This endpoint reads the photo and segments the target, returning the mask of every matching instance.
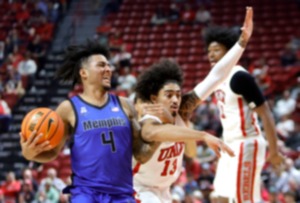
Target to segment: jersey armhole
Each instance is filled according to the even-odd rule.
[[[77,111],[75,107],[75,105],[72,100],[73,99],[68,98],[67,100],[71,103],[71,106],[73,110],[75,116],[75,120],[74,127],[73,129],[72,127],[69,123],[69,126],[67,126],[73,130],[70,130],[69,134],[70,138],[70,142],[69,145],[70,149],[71,149],[74,142],[74,134],[76,133],[78,126],[78,120],[79,116]]]

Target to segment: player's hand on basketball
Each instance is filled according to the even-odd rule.
[[[246,47],[247,44],[252,34],[253,30],[253,11],[252,7],[247,7],[246,10],[245,21],[244,19],[243,27],[241,29],[242,32],[239,39],[239,43],[242,47]]]
[[[267,158],[267,163],[268,161],[271,165],[272,164],[273,167],[278,168],[283,164],[285,159],[284,158],[279,152],[275,153],[270,153]]]
[[[37,135],[36,131],[33,131],[31,135],[29,137],[27,141],[25,138],[25,137],[21,132],[20,135],[20,142],[22,150],[22,153],[25,158],[29,160],[32,160],[34,157],[43,152],[52,149],[52,147],[49,142],[47,140],[41,143],[38,143],[38,142],[43,135],[44,134],[39,134]]]
[[[235,156],[233,150],[223,142],[223,141],[216,137],[210,134],[207,134],[204,138],[204,140],[208,146],[209,147],[214,150],[215,153],[218,158],[221,156],[221,151],[225,152],[226,153],[230,156],[232,157]]]

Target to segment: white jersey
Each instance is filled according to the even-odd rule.
[[[242,95],[239,95],[233,92],[230,86],[230,82],[234,74],[239,71],[247,71],[240,66],[235,66],[232,70],[227,79],[223,83],[219,85],[215,92],[215,95],[218,101],[217,103],[219,108],[220,114],[220,119],[222,123],[223,129],[223,137],[225,142],[230,142],[236,140],[244,139],[250,137],[256,136],[261,134],[260,129],[258,125],[257,116],[255,112],[250,108],[252,104],[248,104],[243,98]]]
[[[134,187],[145,187],[164,188],[168,188],[176,181],[180,174],[182,167],[182,162],[184,153],[185,145],[183,142],[162,142],[158,148],[154,153],[150,160],[148,160],[145,164],[141,164],[134,160],[133,161],[134,185]]]
[[[164,188],[169,187],[176,181],[180,174],[182,166],[182,162],[184,151],[184,143],[174,142],[163,142],[155,152],[150,160],[144,164],[135,163],[134,170],[134,185],[148,186],[153,187]]]

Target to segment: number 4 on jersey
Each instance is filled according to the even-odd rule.
[[[112,131],[109,131],[108,136],[109,134],[109,136],[108,140],[105,132],[104,132],[101,134],[101,138],[103,146],[104,145],[110,145],[112,152],[116,152],[116,148],[114,140],[114,136]]]

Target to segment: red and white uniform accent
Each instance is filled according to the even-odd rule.
[[[216,89],[215,94],[218,101],[218,105],[220,112],[220,117],[223,128],[223,138],[226,144],[228,144],[234,151],[235,155],[234,159],[223,153],[219,160],[216,174],[214,182],[214,185],[217,195],[235,200],[236,203],[252,203],[261,201],[260,192],[260,174],[265,161],[266,146],[266,142],[258,125],[257,116],[255,112],[250,107],[253,105],[247,103],[242,96],[233,92],[230,86],[230,82],[234,74],[239,71],[247,71],[240,66],[235,66],[232,70],[228,78]]]
[[[230,82],[232,77],[236,72],[241,71],[247,71],[240,66],[235,66],[232,70],[229,76],[215,91],[215,95],[218,101],[218,105],[220,113],[220,118],[222,123],[223,129],[223,137],[225,142],[230,142],[234,140],[245,139],[243,138],[257,136],[261,134],[257,121],[257,117],[256,113],[252,111],[247,102],[243,99],[242,95],[239,95],[233,92],[230,87]]]
[[[137,198],[143,203],[172,203],[172,198],[170,192],[170,186],[176,181],[179,176],[182,169],[182,162],[184,153],[185,145],[183,142],[162,142],[159,147],[154,153],[150,160],[144,164],[141,164],[134,160],[133,161],[134,185],[134,189],[137,194]]]

